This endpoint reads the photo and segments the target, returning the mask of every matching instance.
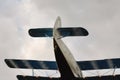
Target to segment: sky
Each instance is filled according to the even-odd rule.
[[[120,58],[120,36],[119,38],[120,30],[120,26],[119,28],[120,22],[120,4],[119,6],[120,0],[0,0],[0,52],[0,79],[5,80],[17,80],[16,75],[19,74],[30,74],[31,76],[31,70],[22,70],[12,69],[8,68],[4,61],[4,59],[23,59],[44,60],[55,60],[52,41],[52,38],[33,38],[28,35],[28,30],[31,28],[37,28],[50,27],[52,28],[57,17],[58,16],[60,16],[62,21],[62,27],[83,27],[88,30],[89,34],[89,36],[85,37],[67,37],[62,39],[71,51],[76,60],[80,61],[89,60],[93,60],[111,58]],[[40,71],[36,71],[36,75],[51,75],[51,73],[49,72]],[[115,74],[120,73],[119,69],[115,72],[117,73]],[[97,71],[96,75],[97,74],[104,74]]]

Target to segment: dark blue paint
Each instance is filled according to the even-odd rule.
[[[26,66],[25,62],[26,64],[26,62],[31,66],[32,66],[33,69],[46,69],[57,70],[58,69],[57,65],[55,61],[44,61],[30,60],[25,60],[11,59],[5,59],[6,64],[10,67],[12,68],[16,68],[17,65],[18,67],[19,68],[29,68],[30,70],[31,67]],[[81,70],[94,70],[95,69],[93,65],[92,66],[92,62],[96,63],[94,64],[98,66],[97,67],[96,69],[105,69],[116,68],[120,68],[120,59],[118,58],[114,58],[116,59],[109,59],[99,60],[85,61],[77,61],[78,64]],[[111,60],[111,64],[114,66],[108,66],[110,65],[108,61]],[[13,64],[16,64],[16,66],[15,66],[10,62],[11,60],[15,63]]]

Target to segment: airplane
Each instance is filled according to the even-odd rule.
[[[120,75],[116,75],[98,76],[87,77],[83,77],[83,75],[82,71],[89,70],[109,69],[113,69],[120,68],[120,58],[104,59],[100,60],[82,61],[76,61],[71,52],[65,44],[62,39],[62,38],[70,36],[70,37],[75,36],[88,36],[89,34],[87,30],[81,27],[64,27],[66,28],[61,27],[61,19],[59,16],[56,20],[54,27],[55,28],[39,28],[31,29],[28,31],[30,36],[35,37],[53,37],[54,54],[55,54],[56,61],[44,61],[32,60],[14,59],[5,59],[5,63],[9,66],[7,67],[13,68],[30,69],[35,69],[52,70],[56,70],[58,69],[60,73],[60,77],[52,77],[52,78],[40,76],[36,77],[37,76],[31,76],[17,75],[18,80],[106,80],[104,79],[110,80],[114,80],[112,79],[118,80],[120,79]]]

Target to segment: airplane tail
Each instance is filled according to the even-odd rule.
[[[58,37],[62,37],[73,36],[87,36],[89,34],[87,30],[81,27],[64,27],[66,28],[61,27],[61,20],[59,16],[56,20],[54,27],[54,29],[52,28],[40,28],[30,29],[29,31],[29,35],[33,37],[56,37],[54,36]]]
[[[74,36],[87,36],[88,34],[87,30],[81,27],[67,27],[63,28],[59,28],[57,29],[61,37],[65,37]],[[29,35],[33,37],[52,37],[53,35],[53,29],[51,28],[37,28],[35,29],[30,29],[29,31]]]

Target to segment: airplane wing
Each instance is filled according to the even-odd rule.
[[[104,69],[110,69],[114,68],[112,69],[116,68],[120,68],[120,58],[115,58],[113,59],[107,59],[99,60],[85,61],[79,61],[77,62],[80,68],[80,69],[85,70],[91,70]]]
[[[75,80],[119,80],[120,79],[120,75],[114,75],[116,76],[112,75],[108,75],[104,76],[94,76],[88,77],[78,78],[73,79]],[[17,75],[18,80],[62,80],[58,77],[47,77],[33,76],[27,76],[21,75]]]
[[[31,69],[42,69],[53,70],[57,70],[58,69],[57,64],[55,61],[44,61],[30,60],[26,60],[12,59],[5,59],[6,64],[11,68],[16,68]],[[105,69],[120,68],[120,58],[115,58],[113,59],[107,59],[99,60],[85,61],[77,61],[78,64],[81,70],[90,70]]]
[[[11,68],[16,68],[29,69],[45,69],[49,70],[47,69],[56,70],[57,69],[57,65],[55,61],[44,61],[30,60],[26,60],[12,59],[5,59],[6,64]]]
[[[18,80],[60,80],[60,78],[58,77],[46,77],[34,76],[27,76],[21,75],[17,75]]]

